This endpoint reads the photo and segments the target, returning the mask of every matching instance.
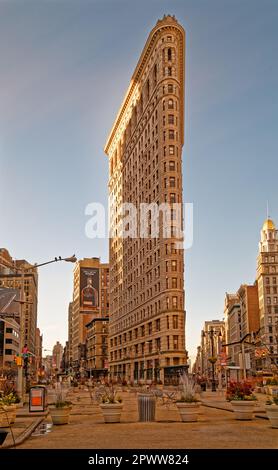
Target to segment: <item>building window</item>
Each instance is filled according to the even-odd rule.
[[[174,161],[170,161],[169,164],[169,170],[171,171],[175,171],[175,162]]]
[[[171,267],[172,271],[177,271],[177,261],[175,260],[171,260]]]
[[[174,84],[168,84],[168,93],[173,93],[174,92],[173,85]]]
[[[175,187],[175,177],[171,177],[169,178],[170,186],[171,187]]]
[[[154,67],[154,71],[153,75],[154,81],[154,87],[157,83],[157,64],[155,64]]]
[[[176,296],[172,297],[172,303],[173,309],[177,309],[178,305],[178,300]]]
[[[167,336],[167,348],[169,351],[170,347],[170,338],[171,337]]]
[[[168,116],[168,124],[174,124],[174,115],[170,114]]]
[[[159,352],[161,345],[161,343],[160,338],[156,338],[155,343],[156,341],[156,348]]]
[[[169,329],[170,328],[169,317],[167,314],[166,321],[167,325],[167,329]]]
[[[178,329],[178,315],[173,315],[173,329]]]
[[[169,155],[174,155],[174,147],[175,146],[171,145],[169,147]]]
[[[178,341],[178,337],[179,336],[175,335],[173,337],[173,344],[174,350],[178,350],[179,348]]]
[[[176,201],[176,194],[175,193],[171,193],[170,196],[170,203],[175,203]]]
[[[168,61],[171,61],[172,59],[172,49],[170,48],[169,47],[167,53],[168,57]]]
[[[160,319],[157,319],[156,322],[156,331],[160,331]]]
[[[175,134],[174,130],[170,129],[169,132],[169,138],[170,140],[174,140],[175,136]]]
[[[5,355],[13,355],[13,350],[11,349],[5,349]]]
[[[173,99],[169,99],[168,102],[168,109],[174,109],[174,103]]]

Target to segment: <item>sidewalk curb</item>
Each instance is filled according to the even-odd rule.
[[[41,417],[39,417],[28,426],[15,440],[15,443],[10,444],[1,446],[1,449],[5,449],[14,448],[19,445],[23,443],[24,441],[30,437],[30,436],[41,422],[45,419],[45,416]]]
[[[211,404],[205,403],[201,401],[202,405],[206,407],[217,409],[233,413],[234,411],[230,409],[219,406],[216,406]],[[261,414],[255,414],[254,416],[258,418],[268,420],[268,417]],[[262,412],[257,412],[260,413]]]

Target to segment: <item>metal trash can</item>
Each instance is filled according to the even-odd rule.
[[[29,397],[29,411],[32,412],[44,412],[47,406],[47,393],[46,389],[44,385],[38,385],[30,388]]]
[[[142,422],[151,421],[155,421],[156,397],[152,395],[148,394],[138,394],[138,405],[139,421]]]

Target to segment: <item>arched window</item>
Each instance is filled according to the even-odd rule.
[[[173,99],[169,99],[168,102],[168,109],[174,109],[174,103]]]

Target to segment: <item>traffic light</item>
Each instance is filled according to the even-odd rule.
[[[14,361],[17,366],[22,366],[23,364],[23,360],[21,356],[17,355],[14,357]]]

